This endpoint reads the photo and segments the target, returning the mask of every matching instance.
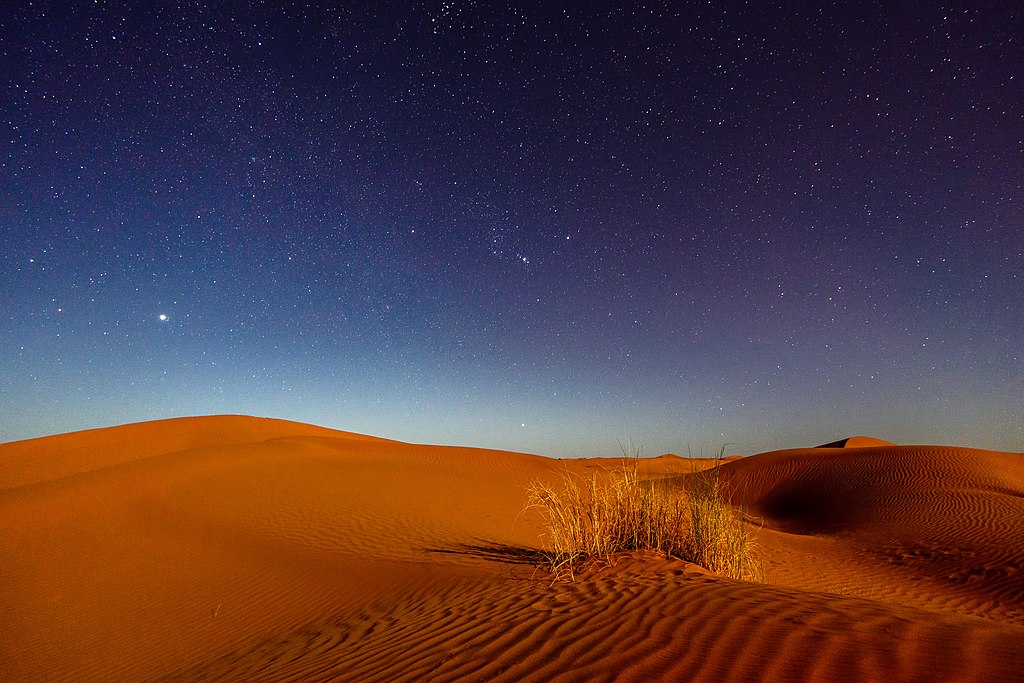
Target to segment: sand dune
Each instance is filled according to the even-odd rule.
[[[351,439],[381,441],[372,437],[335,431],[316,426],[280,420],[239,416],[215,416],[155,421],[92,430],[3,444],[3,459],[0,468],[0,489],[56,479],[172,452],[208,447],[265,441],[270,439],[300,436],[344,436]]]
[[[947,447],[921,446],[881,446],[832,450],[812,449],[761,454],[722,466],[737,500],[764,523],[768,557],[787,555],[788,569],[775,573],[778,581],[792,585],[806,586],[806,578],[794,576],[794,557],[830,576],[835,587],[845,592],[891,602],[936,608],[1024,625],[1024,455]],[[836,546],[830,553],[819,547],[826,543]]]
[[[721,466],[734,500],[759,529],[767,583],[746,583],[718,577],[684,562],[638,553],[621,556],[612,567],[593,565],[571,582],[555,582],[532,562],[543,538],[537,513],[523,510],[528,482],[610,466],[609,461],[552,459],[515,453],[407,444],[283,421],[228,416],[161,421],[0,445],[0,680],[557,680],[1019,680],[1024,652],[1024,455],[953,448],[893,445],[863,436],[815,448],[730,459]],[[694,462],[664,455],[642,461],[641,472],[685,486]]]

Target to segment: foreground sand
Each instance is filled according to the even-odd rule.
[[[728,461],[721,471],[760,534],[767,584],[745,583],[714,576],[684,562],[637,554],[583,572],[574,583],[555,583],[531,562],[542,539],[536,513],[523,511],[527,482],[608,465],[606,461],[563,461],[506,452],[412,445],[281,421],[231,416],[161,421],[0,445],[0,680],[484,680],[519,681],[812,679],[817,680],[1020,680],[1024,673],[1024,455],[944,447],[901,446],[860,438],[826,448],[774,452]],[[641,463],[648,476],[684,481],[692,462],[667,455]]]

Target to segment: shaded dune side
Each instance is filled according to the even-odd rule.
[[[853,436],[819,446],[818,448],[860,448],[867,447],[896,446],[893,443],[877,438],[865,436]]]
[[[831,538],[850,551],[863,584],[872,583],[889,587],[882,596],[915,604],[945,606],[961,612],[991,615],[1024,623],[1024,491],[1024,455],[949,447],[907,446],[782,451],[752,456],[721,467],[735,501],[756,517],[785,544],[789,535]]]
[[[387,440],[283,420],[236,415],[219,415],[168,419],[103,428],[0,444],[0,489],[11,488],[60,478],[172,452],[201,448],[264,441],[280,437],[321,436],[373,441]]]

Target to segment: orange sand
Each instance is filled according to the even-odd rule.
[[[529,562],[542,541],[537,513],[523,511],[528,481],[608,465],[594,460],[559,461],[515,453],[406,444],[283,421],[230,416],[159,421],[0,445],[0,680],[494,680],[498,681],[687,680],[1020,680],[1024,673],[1024,455],[946,447],[896,446],[864,436],[813,448],[731,459],[721,466],[731,491],[759,532],[767,584],[745,583],[718,577],[682,562],[637,553],[585,571],[572,583],[556,583]],[[645,474],[684,483],[692,462],[672,455],[642,461]]]

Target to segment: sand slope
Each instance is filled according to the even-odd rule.
[[[807,586],[807,579],[795,577],[795,571],[814,567],[830,577],[830,589],[880,600],[929,607],[1024,624],[1024,455],[947,447],[917,446],[884,446],[849,449],[812,449],[762,454],[722,466],[737,499],[753,515],[758,515],[766,530],[763,540],[768,558],[780,565],[776,580],[792,585]],[[820,549],[825,543],[836,547],[828,553]]]
[[[527,482],[609,465],[595,460],[561,461],[515,453],[413,445],[275,420],[229,416],[162,421],[0,445],[0,680],[691,680],[807,679],[820,680],[1013,680],[1024,668],[1024,461],[1022,455],[937,447],[899,447],[871,440],[852,446],[784,451],[731,460],[721,467],[731,490],[760,532],[768,584],[743,583],[717,577],[682,562],[637,554],[584,572],[575,583],[556,583],[530,563],[541,540],[535,513],[522,511]],[[691,462],[665,455],[642,462],[645,473],[685,485]]]

